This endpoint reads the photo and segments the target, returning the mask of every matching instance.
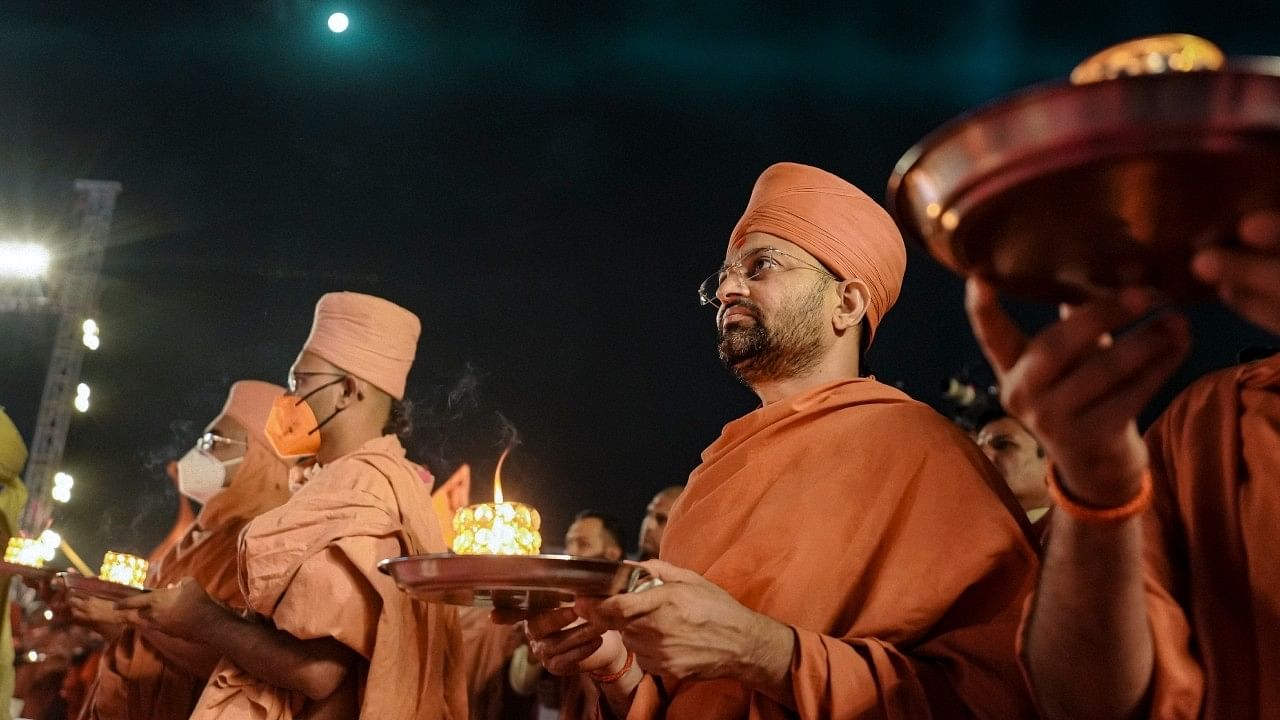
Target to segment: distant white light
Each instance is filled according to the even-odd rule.
[[[44,276],[48,271],[51,260],[50,252],[42,246],[34,243],[9,241],[0,243],[0,277],[35,278]]]
[[[328,19],[328,26],[331,31],[335,33],[341,33],[348,29],[350,22],[346,14],[339,12],[334,12]]]
[[[100,340],[99,336],[100,328],[94,319],[88,318],[82,324],[82,329],[83,333],[82,342],[88,349],[96,351],[100,345]]]
[[[26,657],[28,662],[35,663],[39,661],[40,655],[38,651],[32,649],[27,652]],[[46,609],[45,614],[45,620],[52,620],[52,611]]]
[[[69,489],[74,486],[74,477],[65,472],[56,472],[53,478],[55,488],[56,487],[66,487]]]
[[[50,621],[54,618],[54,612],[50,609],[45,609],[43,612],[43,616],[45,620]],[[33,650],[28,653],[28,657],[32,663],[38,661],[38,653]]]
[[[73,403],[75,409],[82,413],[87,412],[90,406],[90,387],[85,383],[79,383],[77,387],[77,396]]]
[[[60,487],[54,487],[51,491],[51,496],[53,500],[64,504],[70,502],[71,498],[71,487],[62,486]]]

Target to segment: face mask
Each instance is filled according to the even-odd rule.
[[[281,396],[274,401],[265,426],[265,434],[269,443],[280,458],[288,458],[315,455],[320,450],[321,441],[319,430],[340,413],[341,409],[334,411],[324,422],[318,422],[313,411],[305,400],[321,390],[342,381],[346,378],[341,377],[317,388],[303,397]]]
[[[206,452],[193,448],[178,461],[178,479],[180,492],[203,505],[224,489],[227,478],[227,469],[239,464],[244,458],[238,458],[228,461],[221,461]]]

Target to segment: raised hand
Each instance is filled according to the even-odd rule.
[[[1059,478],[1071,496],[1085,503],[1102,507],[1119,506],[1135,496],[1149,457],[1136,425],[1137,415],[1180,364],[1191,344],[1186,319],[1166,311],[1122,333],[1113,335],[1142,318],[1155,306],[1152,293],[1138,289],[1124,290],[1113,300],[1091,302],[1069,310],[1064,318],[1029,340],[1001,308],[994,288],[973,277],[967,284],[966,308],[977,340],[999,379],[1002,404],[1039,438],[1060,470]]]

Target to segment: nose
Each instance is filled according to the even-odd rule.
[[[741,272],[735,269],[731,268],[726,272],[724,280],[717,287],[716,296],[722,306],[732,299],[749,295],[749,291],[747,283]]]

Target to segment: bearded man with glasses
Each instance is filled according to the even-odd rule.
[[[645,563],[660,586],[603,600],[579,598],[575,607],[528,618],[531,647],[547,669],[560,674],[586,673],[598,684],[613,714],[630,718],[1026,718],[1035,714],[1015,658],[1015,629],[1037,565],[1025,520],[1001,479],[974,444],[945,418],[865,374],[864,354],[901,289],[906,260],[903,242],[889,215],[857,188],[830,173],[803,165],[779,164],[764,171],[728,244],[724,265],[699,288],[703,304],[715,307],[719,354],[727,368],[759,397],[762,407],[730,424],[706,451],[671,513],[658,560]]]

